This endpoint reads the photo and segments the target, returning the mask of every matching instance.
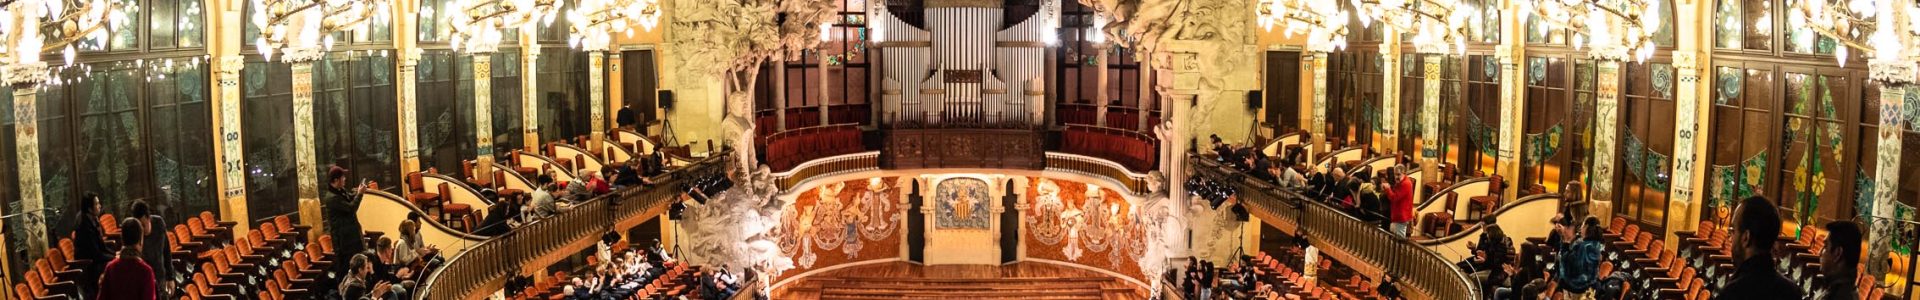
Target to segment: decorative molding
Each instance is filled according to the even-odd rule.
[[[878,47],[885,48],[929,48],[933,45],[931,41],[887,41],[878,43]]]
[[[1001,48],[1044,48],[1048,47],[1047,43],[1040,41],[996,41],[994,46]]]

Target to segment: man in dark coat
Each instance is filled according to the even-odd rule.
[[[1799,286],[1778,272],[1772,251],[1783,225],[1776,207],[1764,197],[1754,196],[1744,200],[1736,207],[1733,219],[1736,229],[1730,240],[1733,256],[1737,263],[1732,278],[1713,294],[1716,299],[1752,299],[1757,300],[1780,299],[1803,299]]]
[[[142,259],[152,267],[154,278],[160,282],[155,286],[157,295],[171,295],[172,284],[174,279],[171,268],[171,257],[165,243],[165,234],[157,230],[167,228],[163,218],[144,201],[137,201],[132,204],[130,217],[139,219],[143,235]]]
[[[335,261],[340,262],[350,261],[353,256],[365,251],[364,243],[357,213],[360,202],[360,191],[366,187],[364,183],[358,187],[348,188],[347,183],[347,169],[335,166],[329,169],[329,200],[323,204],[325,220],[328,225],[328,234],[332,236],[336,255]],[[335,264],[338,272],[344,274],[351,272],[347,264]]]
[[[77,283],[82,293],[88,297],[96,296],[99,286],[99,279],[105,266],[113,259],[114,253],[107,247],[102,226],[98,221],[101,213],[101,199],[99,195],[89,192],[82,196],[77,203],[78,207],[74,220],[75,228],[73,233],[74,247],[71,254],[74,258],[90,261],[83,269],[84,279]]]
[[[1859,300],[1857,280],[1863,233],[1861,226],[1853,221],[1842,220],[1830,222],[1825,226],[1828,232],[1825,250],[1821,252],[1820,261],[1826,282],[1815,299],[1826,300]]]

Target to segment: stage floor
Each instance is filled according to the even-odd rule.
[[[1120,279],[1098,272],[1043,263],[1022,262],[1003,266],[985,265],[946,265],[924,266],[903,262],[894,262],[853,267],[811,275],[774,291],[772,299],[815,300],[918,299],[1035,299],[1058,300],[1128,300],[1147,299],[1146,292]]]

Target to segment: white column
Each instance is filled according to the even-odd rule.
[[[16,230],[25,235],[27,251],[30,257],[38,257],[47,249],[48,239],[46,235],[48,219],[58,216],[49,215],[45,209],[45,204],[40,173],[37,106],[37,91],[40,81],[46,80],[45,75],[48,71],[44,63],[35,63],[28,66],[7,66],[7,83],[14,87],[13,97],[15,128],[16,167],[22,207],[23,228]],[[43,74],[38,76],[23,76],[24,73]]]
[[[1916,92],[1911,84],[1888,84],[1881,87],[1881,118],[1878,126],[1879,132],[1876,163],[1872,213],[1874,217],[1868,231],[1872,247],[1869,252],[1869,259],[1866,265],[1869,272],[1880,272],[1871,274],[1883,274],[1886,266],[1880,262],[1886,261],[1893,236],[1884,233],[1893,231],[1879,229],[1886,226],[1900,226],[1895,223],[1894,207],[1898,204],[1897,194],[1900,186],[1899,170],[1902,147],[1903,115],[1897,112],[1902,111],[1904,98],[1907,94]],[[1911,63],[1907,74],[1912,75]]]
[[[1421,108],[1422,140],[1420,152],[1421,162],[1421,183],[1437,182],[1439,175],[1436,168],[1440,161],[1441,155],[1439,145],[1442,138],[1440,130],[1440,118],[1441,64],[1446,56],[1438,54],[1426,54],[1423,63],[1423,99]]]
[[[1307,152],[1306,158],[1310,165],[1321,158],[1317,157],[1324,154],[1328,151],[1327,146],[1328,121],[1327,116],[1327,67],[1328,53],[1322,52],[1313,52],[1308,60],[1306,67],[1310,69],[1313,79],[1311,105],[1311,119],[1306,127],[1310,128],[1311,139]],[[1181,185],[1177,183],[1172,185],[1177,187]]]
[[[1397,153],[1399,131],[1401,84],[1401,50],[1398,31],[1391,26],[1383,26],[1386,37],[1379,50],[1383,64],[1382,74],[1384,78],[1381,92],[1380,121],[1382,125],[1382,131],[1373,142],[1373,149],[1383,154],[1392,154]]]
[[[400,143],[401,167],[403,176],[408,173],[419,171],[423,168],[419,163],[417,96],[417,76],[416,69],[421,55],[418,49],[398,51],[399,55],[396,76],[396,85],[398,89],[397,108],[400,122],[397,132]],[[400,184],[408,191],[414,187],[404,187],[408,183],[404,179]]]
[[[522,148],[531,153],[541,153],[541,146],[543,142],[539,135],[539,114],[537,77],[538,73],[536,64],[541,48],[536,47],[522,47],[522,56],[520,62],[520,77],[523,127],[524,141]],[[491,91],[476,89],[476,94]],[[535,36],[523,32],[522,36]],[[563,140],[567,137],[559,137]]]
[[[592,124],[590,145],[586,148],[596,152],[605,150],[604,144],[606,137],[606,128],[608,121],[606,114],[605,84],[606,70],[604,66],[605,58],[605,51],[590,51],[589,56],[589,85],[590,113]],[[609,153],[602,153],[604,158],[613,158]]]

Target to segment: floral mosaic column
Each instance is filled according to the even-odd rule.
[[[1878,135],[1875,181],[1874,185],[1872,210],[1874,218],[1871,224],[1869,262],[1881,262],[1886,261],[1897,226],[1881,220],[1898,220],[1894,208],[1899,205],[1897,197],[1899,177],[1899,170],[1902,147],[1904,105],[1908,98],[1916,97],[1912,84],[1889,84],[1881,87],[1881,111]],[[1879,263],[1870,263],[1866,265],[1870,274],[1883,274],[1886,266]]]
[[[477,153],[473,170],[474,181],[484,184],[491,184],[494,161],[493,134],[492,129],[490,105],[484,105],[491,102],[491,52],[481,52],[472,54],[473,81],[474,101],[476,149]]]
[[[1496,56],[1501,66],[1501,84],[1499,105],[1501,118],[1497,130],[1497,145],[1496,174],[1503,176],[1507,185],[1516,180],[1520,166],[1518,151],[1519,140],[1522,135],[1517,119],[1521,118],[1525,103],[1521,99],[1524,95],[1521,90],[1523,80],[1519,72],[1520,62],[1516,50],[1498,51]],[[1502,195],[1508,199],[1514,199],[1517,194],[1513,188],[1507,188]]]
[[[1422,182],[1435,182],[1439,175],[1435,168],[1439,162],[1440,155],[1438,145],[1441,139],[1439,105],[1440,107],[1441,73],[1441,61],[1445,56],[1436,54],[1426,54],[1423,63],[1423,98],[1420,114],[1422,130],[1421,156],[1422,160]]]
[[[606,87],[604,81],[606,70],[603,65],[606,57],[604,51],[590,51],[589,56],[589,75],[590,123],[592,124],[590,145],[586,147],[591,151],[601,151],[605,149],[603,145],[606,135],[607,120],[606,116],[605,91]]]
[[[40,82],[47,80],[48,68],[42,61],[33,63],[10,65],[6,67],[6,83],[13,86],[13,111],[15,123],[16,168],[18,177],[22,210],[19,214],[24,217],[21,228],[14,231],[23,234],[29,257],[38,257],[47,247],[47,218],[52,217],[46,214],[40,171],[37,107],[37,90]],[[0,248],[9,242],[0,239]]]
[[[1374,148],[1381,153],[1388,154],[1397,153],[1399,131],[1401,83],[1401,48],[1398,38],[1390,38],[1381,44],[1380,54],[1382,61],[1382,76],[1384,77],[1381,95],[1382,109],[1379,116],[1382,130],[1374,141]],[[1396,30],[1389,26],[1385,26],[1386,36],[1399,36]]]
[[[291,80],[294,121],[294,147],[299,201],[304,203],[318,201],[320,193],[319,188],[320,179],[318,175],[314,133],[313,98],[313,62],[325,54],[315,49],[291,50],[283,56],[282,60],[291,63]]]
[[[1593,157],[1594,165],[1590,183],[1592,199],[1597,207],[1605,207],[1610,209],[1593,211],[1593,215],[1605,217],[1611,215],[1615,154],[1618,148],[1616,144],[1619,119],[1619,68],[1621,63],[1616,60],[1602,60],[1597,63],[1596,123],[1593,140]]]
[[[240,55],[221,56],[214,66],[218,84],[214,91],[218,95],[215,114],[219,120],[219,138],[221,166],[217,172],[219,188],[221,192],[220,215],[226,221],[240,221],[236,226],[243,230],[248,224],[248,210],[246,204],[244,158],[242,135],[242,119],[240,85],[240,73],[244,66],[244,59]]]
[[[1324,52],[1314,52],[1310,56],[1306,65],[1311,70],[1313,78],[1311,103],[1312,109],[1312,116],[1308,125],[1311,135],[1311,143],[1307,151],[1307,161],[1318,161],[1318,156],[1327,152],[1326,136],[1328,128],[1327,119],[1327,67],[1328,54]]]
[[[419,160],[417,100],[417,76],[416,69],[422,53],[417,49],[410,49],[410,51],[400,51],[398,65],[396,84],[399,94],[397,98],[400,124],[397,131],[400,141],[401,167],[403,175],[419,171],[421,167]]]
[[[537,100],[537,68],[536,64],[540,47],[524,47],[523,56],[521,60],[521,86],[523,131],[524,137],[523,149],[533,153],[539,153],[542,141],[539,136],[539,106]],[[524,32],[522,36],[528,36]]]
[[[1704,152],[1697,152],[1698,130],[1701,126],[1699,116],[1706,115],[1707,111],[1701,109],[1700,101],[1707,99],[1697,92],[1701,87],[1700,78],[1702,67],[1696,55],[1682,51],[1674,54],[1677,77],[1677,89],[1682,92],[1675,94],[1675,134],[1673,154],[1673,166],[1668,207],[1668,219],[1667,240],[1669,244],[1677,242],[1675,232],[1682,230],[1699,230],[1696,224],[1699,219],[1704,197],[1696,192],[1704,185],[1706,176],[1706,165],[1698,163],[1705,159]]]

